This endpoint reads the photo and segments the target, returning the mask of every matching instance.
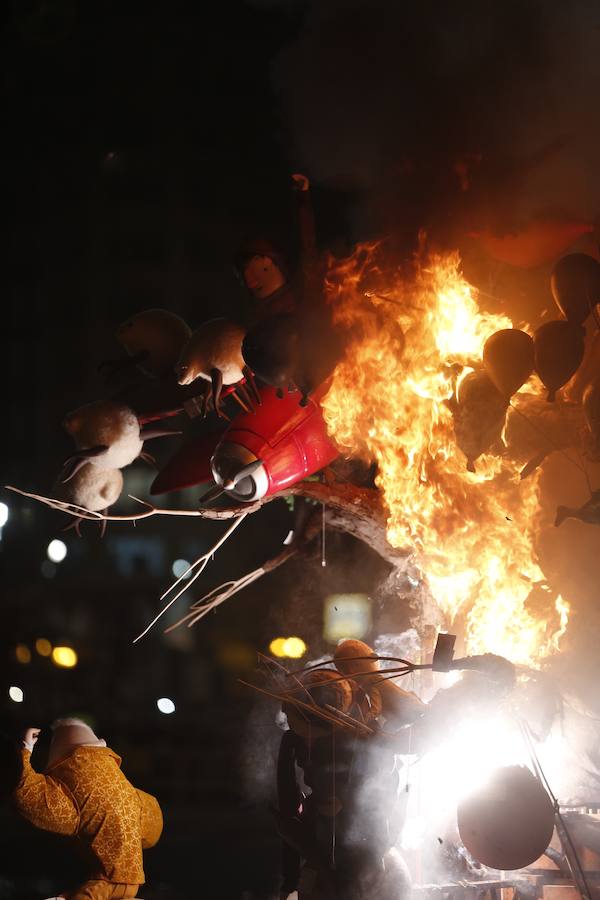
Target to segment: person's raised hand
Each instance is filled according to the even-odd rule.
[[[296,173],[291,176],[294,183],[293,187],[297,190],[304,192],[309,191],[309,181],[308,177],[300,173]]]
[[[25,730],[22,734],[21,738],[22,742],[26,749],[32,751],[38,739],[41,732],[41,728],[31,727]]]

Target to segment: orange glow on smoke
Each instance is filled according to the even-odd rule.
[[[350,337],[345,356],[335,369],[331,387],[322,404],[329,431],[342,451],[377,461],[377,482],[387,506],[387,538],[392,547],[411,547],[440,609],[438,627],[462,626],[468,653],[497,652],[520,664],[533,662],[555,650],[568,620],[568,606],[560,597],[552,600],[542,614],[529,611],[526,602],[534,583],[544,580],[536,559],[534,533],[539,513],[537,476],[520,482],[517,466],[505,458],[485,454],[476,461],[476,473],[467,473],[465,457],[455,443],[452,414],[445,402],[454,395],[458,380],[480,363],[484,341],[498,329],[513,327],[509,318],[480,311],[476,290],[462,276],[458,254],[420,256],[409,272],[384,267],[379,245],[364,245],[348,260],[331,262],[326,284],[335,324],[346,328]]]

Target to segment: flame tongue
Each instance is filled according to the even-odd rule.
[[[519,663],[531,663],[552,651],[566,626],[568,606],[558,597],[549,613],[534,618],[525,604],[534,584],[544,579],[536,560],[533,530],[538,514],[538,490],[536,477],[520,483],[516,466],[495,456],[480,456],[475,474],[467,473],[465,457],[457,447],[449,401],[455,396],[457,380],[479,363],[485,340],[497,330],[513,327],[509,318],[480,312],[475,291],[461,275],[458,254],[433,255],[420,263],[409,277],[391,271],[381,293],[366,292],[363,285],[374,275],[383,280],[376,244],[360,248],[351,260],[333,263],[326,283],[335,322],[347,329],[350,336],[345,357],[336,367],[330,390],[321,403],[329,431],[342,450],[374,459],[378,465],[377,483],[383,494],[388,511],[387,538],[392,547],[411,546],[445,619],[435,624],[449,626],[459,614],[465,618],[467,652],[497,652]]]

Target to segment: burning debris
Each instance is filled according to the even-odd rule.
[[[555,611],[544,620],[529,615],[526,602],[533,583],[544,579],[536,556],[535,537],[540,515],[537,479],[520,483],[518,467],[505,453],[501,440],[509,407],[508,394],[519,387],[531,364],[530,338],[519,339],[517,359],[511,341],[507,353],[498,351],[500,335],[513,334],[510,319],[481,313],[474,290],[461,275],[457,254],[421,256],[409,272],[386,269],[382,263],[383,247],[370,246],[343,263],[333,266],[326,284],[335,320],[347,327],[352,335],[345,360],[336,367],[331,387],[323,402],[325,419],[338,444],[347,451],[377,460],[377,482],[388,508],[387,537],[391,546],[410,546],[449,625],[460,615],[466,618],[466,647],[471,651],[490,648],[524,664],[549,654],[567,625],[568,605],[557,597]],[[385,301],[363,287],[375,277],[384,282]],[[469,461],[478,456],[477,472],[466,472],[455,443],[465,450]],[[521,412],[521,398],[518,394],[511,405],[509,418]],[[503,379],[499,361],[512,372],[512,384]],[[504,397],[488,377],[488,369],[505,389]]]
[[[556,825],[562,837],[566,871],[577,864],[567,835],[571,820],[558,809],[538,755],[549,761],[546,735],[534,737],[523,716],[532,713],[530,685],[535,676],[490,653],[453,660],[454,636],[440,635],[432,663],[423,665],[399,658],[381,658],[365,643],[349,639],[339,644],[333,657],[291,673],[266,658],[262,680],[252,688],[280,701],[288,726],[281,739],[277,767],[277,826],[282,838],[283,897],[298,889],[300,896],[320,899],[373,897],[397,900],[411,891],[411,877],[405,861],[416,846],[427,855],[428,843],[437,860],[435,867],[442,882],[457,878],[456,890],[486,885],[495,879],[507,886],[506,871],[525,870],[517,875],[527,885],[527,869],[547,851]],[[390,679],[431,668],[438,672],[468,670],[468,674],[424,703]],[[598,825],[587,816],[578,831],[588,829],[585,846],[598,842]],[[586,886],[585,876],[575,873],[576,884]],[[462,857],[462,872],[456,867]]]

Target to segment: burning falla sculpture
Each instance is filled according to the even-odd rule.
[[[255,242],[238,261],[238,269],[256,305],[249,332],[223,320],[211,320],[194,331],[168,311],[150,310],[133,317],[117,336],[135,363],[148,377],[145,396],[129,385],[109,400],[115,415],[111,434],[76,436],[77,453],[70,465],[94,467],[127,465],[139,454],[148,427],[177,414],[207,415],[214,406],[224,429],[188,441],[154,480],[153,494],[201,484],[208,488],[198,508],[176,514],[235,517],[255,511],[262,501],[290,489],[334,460],[338,451],[376,466],[376,490],[366,488],[368,513],[380,537],[370,545],[395,555],[411,547],[442,613],[450,620],[467,613],[468,647],[481,649],[493,623],[496,649],[521,662],[539,659],[553,650],[567,623],[568,605],[559,597],[537,620],[526,603],[532,585],[544,580],[536,555],[533,523],[540,504],[536,478],[517,480],[532,473],[555,444],[535,422],[527,423],[537,437],[527,455],[503,443],[514,418],[540,418],[530,401],[538,399],[540,386],[527,381],[529,393],[513,397],[534,370],[553,397],[581,362],[583,322],[597,317],[600,266],[593,258],[571,253],[557,264],[551,287],[563,319],[541,326],[533,336],[514,328],[510,318],[480,310],[476,291],[461,275],[459,253],[434,254],[424,247],[400,269],[381,244],[363,245],[345,260],[329,258],[325,267],[315,253],[314,232],[307,228],[304,237],[300,277],[294,282],[278,252],[263,242]],[[30,495],[62,511],[97,522],[174,513],[145,503],[143,511],[127,516],[105,515],[102,503],[118,494],[119,473],[91,489],[85,477],[60,491],[62,500]],[[600,345],[595,339],[577,374],[581,390],[571,405],[578,409],[585,438],[597,455],[600,439],[597,362]],[[343,336],[344,352],[320,353],[332,330],[319,327],[324,318]],[[346,504],[343,522],[334,510],[329,518],[334,527],[353,533],[356,508]],[[342,489],[331,478],[317,499],[335,508]],[[557,523],[568,513],[595,524],[595,504],[560,511]],[[121,448],[120,419],[123,409],[130,410],[131,447]],[[308,209],[307,179],[295,179],[305,213]],[[220,494],[233,502],[228,510],[215,510],[208,504]],[[219,602],[247,584],[246,575],[218,596]],[[566,405],[542,403],[557,422]],[[270,569],[271,560],[247,576],[259,577]],[[253,390],[253,378],[264,374],[258,392]],[[316,537],[313,529],[294,548]],[[254,367],[244,348],[256,354]],[[229,396],[240,409],[224,405]],[[118,448],[129,454],[113,459]]]

